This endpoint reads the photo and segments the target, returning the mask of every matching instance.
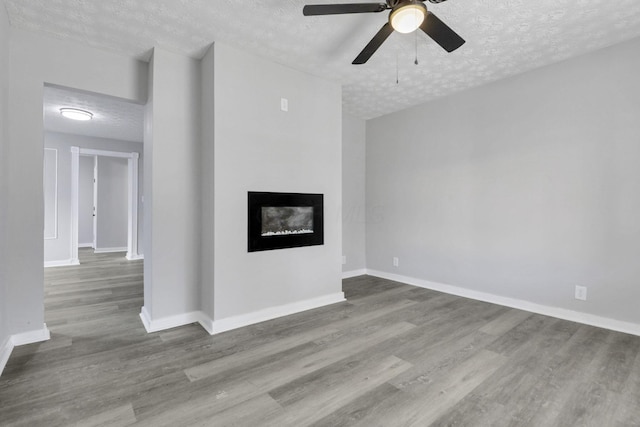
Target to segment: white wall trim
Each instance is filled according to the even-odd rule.
[[[93,184],[92,189],[93,195],[92,224],[92,247],[95,249],[97,246],[97,222],[98,200],[98,156],[92,156],[93,160]]]
[[[79,243],[78,246],[80,248],[93,248],[94,244],[91,242],[87,243]]]
[[[143,306],[139,315],[145,329],[148,333],[153,331],[152,330],[151,325],[151,321],[149,313],[145,306]]]
[[[404,283],[411,285],[459,296],[487,302],[566,320],[634,335],[640,336],[640,324],[617,320],[587,313],[575,311],[558,307],[549,306],[518,299],[472,290],[456,286],[448,285],[380,271],[367,269],[367,274],[373,276]]]
[[[80,151],[79,147],[72,146],[71,149],[71,192],[70,196],[71,210],[70,226],[71,236],[70,242],[71,250],[71,256],[72,262],[79,263],[78,248],[79,224],[78,214],[79,208],[79,159]]]
[[[346,301],[343,292],[333,294],[329,295],[256,311],[242,315],[227,318],[214,321],[202,311],[196,311],[152,320],[146,308],[142,307],[140,317],[145,328],[148,333],[160,331],[193,323],[198,323],[211,335],[269,320],[328,305],[341,302]]]
[[[151,319],[146,307],[142,307],[140,317],[145,328],[148,333],[156,332],[181,326],[187,325],[193,323],[201,323],[201,321],[205,315],[201,311],[197,311],[165,317],[157,319]]]
[[[131,261],[136,260],[144,260],[144,255],[142,254],[138,254],[134,256],[131,256],[131,255],[127,253],[127,254],[125,257],[126,259]]]
[[[214,335],[216,333],[213,326],[214,322],[213,321],[208,315],[201,311],[199,317],[198,322],[210,335]]]
[[[58,267],[75,266],[80,265],[79,261],[77,260],[68,259],[68,260],[44,261],[44,267],[47,268],[54,267]]]
[[[88,156],[104,156],[120,158],[131,158],[133,153],[137,155],[139,153],[124,152],[110,151],[106,150],[94,149],[80,148],[80,154]]]
[[[11,340],[14,346],[18,346],[30,344],[50,340],[50,332],[47,327],[45,323],[41,329],[15,334],[11,336]]]
[[[55,170],[54,177],[55,177],[54,186],[54,207],[53,205],[54,213],[54,226],[53,235],[49,237],[45,235],[43,240],[54,240],[58,238],[58,150],[51,148],[44,148],[45,151],[50,150],[55,152],[55,162],[54,166]]]
[[[78,260],[78,243],[79,227],[78,223],[79,189],[79,156],[103,156],[129,159],[128,160],[128,247],[123,250],[127,252],[127,259],[139,259],[138,242],[138,220],[137,216],[138,212],[138,173],[139,153],[135,152],[119,152],[103,150],[81,148],[75,146],[70,148],[72,153],[71,170],[71,256],[74,261]],[[96,249],[96,253],[104,253],[98,249]]]
[[[364,269],[359,269],[355,270],[347,271],[342,272],[342,279],[346,279],[359,276],[365,275],[367,274],[367,270],[363,268]]]
[[[283,305],[268,308],[244,314],[216,320],[214,320],[211,325],[203,326],[210,334],[215,334],[269,320],[328,305],[346,301],[343,291],[336,293]]]
[[[94,253],[108,253],[123,252],[127,252],[128,247],[116,247],[112,248],[96,248],[94,249]]]
[[[13,350],[14,346],[11,337],[7,337],[0,347],[0,375],[1,375],[6,365]]]
[[[126,259],[138,259],[139,254],[138,241],[138,181],[139,159],[139,153],[133,152],[128,159],[128,244]]]

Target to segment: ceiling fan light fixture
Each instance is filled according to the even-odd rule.
[[[394,30],[401,33],[410,33],[418,29],[424,20],[426,15],[426,8],[422,3],[406,2],[407,3],[398,7],[391,12],[389,20]]]
[[[306,5],[303,9],[304,16],[362,13],[376,13],[391,9],[388,20],[374,36],[354,60],[352,64],[356,65],[365,64],[391,34],[395,31],[402,33],[410,33],[419,29],[423,32],[447,52],[452,52],[464,44],[465,40],[427,9],[426,0],[386,0],[386,3],[346,3],[315,5]],[[427,0],[431,3],[440,3],[447,0]]]
[[[60,114],[64,117],[74,120],[83,121],[87,121],[93,119],[93,113],[84,110],[73,108],[60,108]]]

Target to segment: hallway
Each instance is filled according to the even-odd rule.
[[[0,425],[18,421],[17,425],[62,425],[81,420],[95,411],[108,410],[119,397],[120,388],[113,381],[120,377],[129,351],[140,352],[140,348],[160,339],[147,335],[138,315],[143,304],[143,261],[127,261],[122,253],[93,254],[93,249],[79,249],[81,265],[72,267],[45,268],[45,321],[51,333],[50,341],[15,348],[0,381]],[[128,371],[128,378],[136,382],[141,378]]]

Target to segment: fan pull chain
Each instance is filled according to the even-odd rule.
[[[398,52],[396,52],[396,84],[399,84],[399,73],[398,56]]]

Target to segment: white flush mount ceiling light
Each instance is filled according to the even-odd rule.
[[[91,120],[93,116],[91,112],[79,109],[73,108],[60,108],[60,114],[65,117],[73,120],[86,121]]]
[[[412,1],[404,1],[391,12],[389,20],[393,29],[401,33],[410,33],[418,29],[425,19],[426,13],[426,8],[423,3]]]

